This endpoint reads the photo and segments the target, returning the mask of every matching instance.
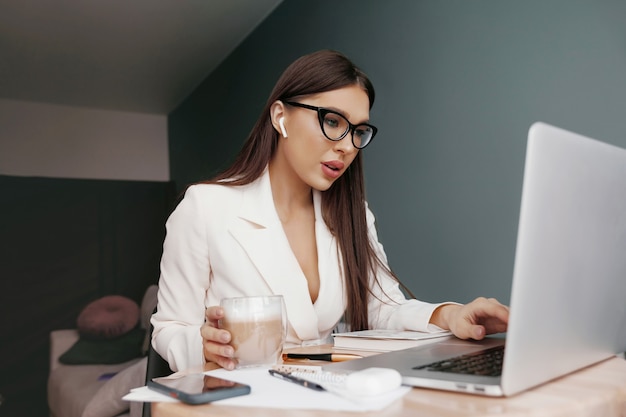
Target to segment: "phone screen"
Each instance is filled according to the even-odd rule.
[[[156,378],[148,382],[148,387],[152,388],[185,402],[194,404],[205,403],[241,395],[245,395],[250,393],[250,386],[225,379],[203,374],[191,374],[176,378]]]

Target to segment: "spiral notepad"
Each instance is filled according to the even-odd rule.
[[[327,371],[323,371],[320,366],[303,366],[282,365],[273,367],[273,368],[281,372],[287,373],[302,379],[319,384],[328,391],[341,394],[346,390],[346,383],[347,373],[339,373]]]
[[[384,395],[401,387],[402,379],[400,373],[393,369],[387,368],[367,368],[359,371],[351,372],[334,372],[321,370],[321,367],[308,367],[284,366],[273,367],[278,371],[303,380],[314,383],[320,386],[325,390],[348,399],[361,402],[368,398],[374,398],[380,395]]]

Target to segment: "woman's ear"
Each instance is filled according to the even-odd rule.
[[[270,108],[270,113],[271,121],[273,126],[279,134],[286,138],[288,137],[286,128],[285,127],[285,110],[284,105],[279,99],[272,104]]]

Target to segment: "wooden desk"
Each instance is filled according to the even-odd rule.
[[[247,415],[262,417],[379,417],[420,416],[448,417],[469,416],[511,416],[608,417],[626,417],[626,360],[616,357],[510,398],[491,398],[432,390],[414,388],[402,398],[384,410],[366,413],[284,409],[251,409],[243,407],[227,406],[220,406],[219,403],[195,406],[186,405],[181,403],[152,403],[152,417],[227,417]]]

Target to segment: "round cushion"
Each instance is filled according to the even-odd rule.
[[[77,320],[77,327],[80,334],[84,338],[97,340],[117,338],[127,333],[136,327],[139,321],[140,311],[139,306],[133,300],[123,296],[117,295],[110,295],[98,299],[88,304],[80,313]]]

